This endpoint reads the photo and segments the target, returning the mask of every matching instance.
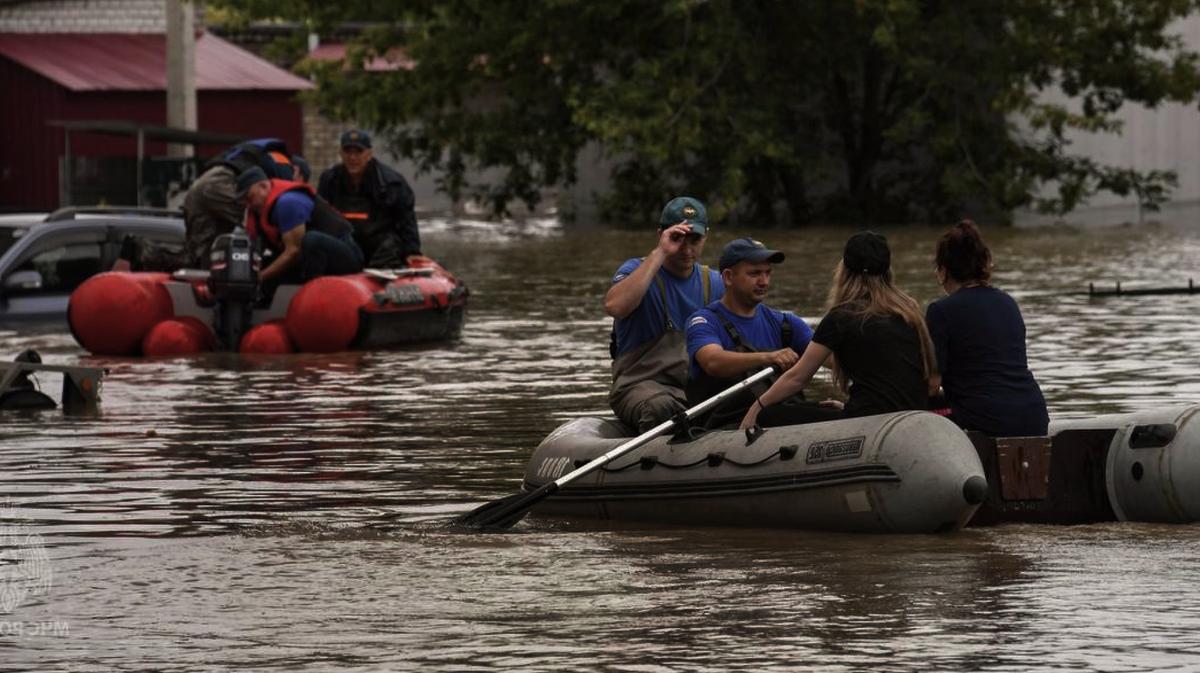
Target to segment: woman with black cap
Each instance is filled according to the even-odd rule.
[[[829,362],[835,383],[848,398],[842,411],[843,417],[858,417],[914,409],[927,410],[931,379],[935,371],[930,337],[916,300],[893,285],[890,267],[890,252],[885,236],[866,230],[851,236],[845,246],[842,259],[836,267],[828,297],[826,312],[798,363],[782,375],[771,388],[758,399],[743,419],[741,427],[789,425],[830,419],[789,413],[786,405],[780,405],[777,412],[772,406],[802,390],[822,364]]]
[[[963,428],[980,431],[993,436],[1043,436],[1048,430],[1048,413],[1044,397],[1027,363],[1024,321],[1016,301],[1009,295],[991,285],[992,256],[976,225],[971,220],[962,220],[946,232],[936,244],[934,265],[938,280],[947,296],[933,302],[927,308],[926,317],[934,347],[941,385],[949,408],[948,417]]]

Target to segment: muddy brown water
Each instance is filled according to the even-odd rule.
[[[603,412],[608,375],[608,329],[600,301],[619,262],[651,249],[653,232],[568,229],[539,221],[510,225],[441,223],[425,231],[426,249],[467,281],[472,291],[466,329],[459,342],[397,351],[252,359],[221,355],[150,361],[88,357],[61,326],[0,330],[0,358],[34,346],[48,362],[110,367],[98,416],[69,417],[58,411],[0,416],[0,670],[170,670],[668,671],[1200,670],[1200,525],[1109,524],[1072,527],[1004,526],[937,536],[863,536],[805,532],[577,524],[528,519],[508,534],[480,536],[440,525],[476,504],[516,492],[526,459],[543,436],[566,419]],[[997,258],[996,284],[1018,297],[1028,325],[1030,361],[1055,417],[1082,416],[1200,401],[1200,295],[1095,300],[1073,294],[1090,282],[1182,286],[1200,277],[1200,228],[1145,226],[1102,230],[1063,228],[987,231]],[[846,229],[715,231],[704,258],[711,263],[731,237],[751,233],[789,255],[776,270],[770,303],[816,318]],[[929,261],[936,228],[889,229],[899,282],[924,303],[938,295]],[[42,387],[55,390],[58,378],[42,374]]]

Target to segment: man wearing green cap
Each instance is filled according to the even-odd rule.
[[[687,318],[698,309],[723,295],[724,287],[720,274],[699,263],[707,235],[707,215],[703,204],[691,197],[678,197],[667,203],[660,216],[656,246],[646,257],[628,259],[617,271],[604,302],[605,312],[614,318],[612,353],[613,357],[613,379],[608,401],[619,419],[642,433],[685,409],[688,365],[684,330]]]

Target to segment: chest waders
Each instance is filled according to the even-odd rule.
[[[756,399],[772,385],[779,376],[774,375],[725,400],[710,412],[703,425],[709,429],[740,421]],[[709,375],[700,367],[700,376],[688,380],[686,388],[688,405],[695,405],[694,400],[705,400],[741,381],[744,377],[720,378]],[[731,338],[734,345],[733,352],[746,353],[763,352],[747,344],[737,329],[727,317],[716,311],[712,311]],[[781,328],[782,348],[790,347],[793,335],[793,327],[784,315]],[[755,373],[758,368],[753,368],[747,371],[747,375]],[[797,394],[798,399],[803,399],[802,392]]]
[[[668,309],[666,287],[662,278],[656,273],[654,280],[658,288],[664,318],[663,333],[654,339],[614,358],[612,368],[613,379],[609,397],[610,406],[621,420],[628,425],[642,431],[660,423],[685,408],[688,362],[686,350],[686,334],[681,327],[674,324]],[[709,266],[700,266],[703,306],[710,302],[711,282]]]

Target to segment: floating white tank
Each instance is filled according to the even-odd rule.
[[[1188,523],[1200,520],[1200,405],[1187,405],[1126,414],[1105,415],[1079,420],[1052,421],[1050,428],[1051,437],[1066,430],[1110,430],[1114,432],[1107,455],[1105,473],[1109,499],[1118,520],[1173,523]]]

